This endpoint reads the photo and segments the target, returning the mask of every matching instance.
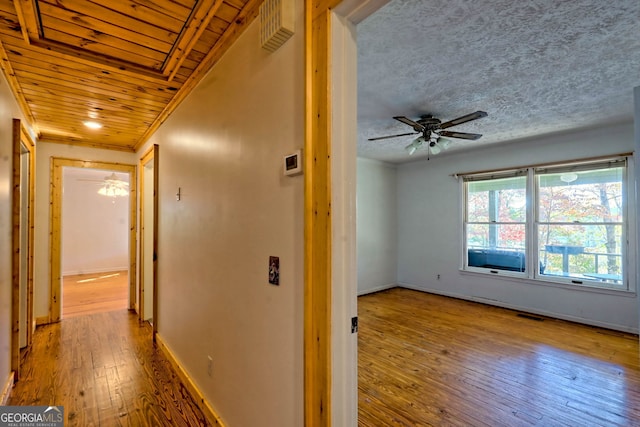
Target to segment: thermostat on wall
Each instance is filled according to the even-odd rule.
[[[293,153],[289,154],[284,157],[283,168],[284,166],[284,174],[290,176],[297,175],[302,173],[302,163],[301,150],[298,150]]]

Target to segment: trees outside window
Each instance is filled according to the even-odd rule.
[[[625,283],[626,229],[625,194],[626,160],[617,158],[588,163],[579,163],[545,167],[529,168],[490,174],[468,175],[464,177],[465,195],[464,235],[465,239],[465,268],[496,273],[510,271],[531,279],[565,281],[572,284],[619,288]],[[539,268],[526,268],[535,265]]]

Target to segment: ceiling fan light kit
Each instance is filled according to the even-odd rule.
[[[404,116],[393,116],[394,119],[412,127],[415,132],[373,138],[369,138],[370,141],[413,135],[420,133],[421,135],[404,148],[412,156],[426,141],[429,141],[428,147],[428,153],[437,154],[451,146],[452,141],[441,137],[455,138],[469,140],[478,140],[483,135],[479,134],[443,130],[451,127],[487,116],[488,114],[483,111],[477,111],[443,123],[441,120],[430,115],[424,115],[416,121],[410,119]]]
[[[416,138],[408,145],[405,148],[409,155],[413,155],[417,149],[421,147],[425,141],[425,140],[424,136],[420,136]]]
[[[105,185],[98,190],[98,194],[109,197],[121,197],[128,196],[129,192],[125,189],[120,187]]]
[[[438,141],[439,146],[444,150],[448,149],[451,146],[452,142],[451,140],[444,138],[439,138]]]
[[[124,197],[129,195],[128,187],[129,183],[118,178],[118,177],[114,172],[110,175],[105,177],[99,190],[98,189],[98,194],[109,197]]]

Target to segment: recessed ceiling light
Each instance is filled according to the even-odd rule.
[[[92,121],[87,121],[83,122],[84,125],[92,129],[99,129],[103,126],[100,123]]]

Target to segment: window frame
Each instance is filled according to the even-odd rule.
[[[507,178],[525,177],[525,194],[528,194],[528,185],[529,181],[527,176],[528,172],[526,168],[518,168],[516,169],[500,171],[495,172],[469,175],[467,180],[463,180],[463,244],[464,248],[463,255],[463,268],[468,271],[488,272],[491,274],[499,274],[517,277],[527,277],[528,267],[528,255],[529,251],[528,244],[528,227],[530,215],[530,204],[527,197],[527,202],[525,210],[525,222],[500,222],[480,221],[468,222],[469,215],[468,192],[467,182],[488,181]],[[525,272],[509,270],[500,270],[482,267],[469,266],[468,253],[468,242],[466,237],[468,232],[468,228],[470,224],[479,225],[492,223],[497,225],[514,224],[524,224],[525,232],[524,250],[525,254]]]
[[[636,253],[635,224],[631,219],[635,217],[635,196],[631,180],[634,172],[630,154],[624,154],[593,159],[569,161],[559,163],[536,165],[485,172],[460,174],[455,175],[460,180],[462,200],[461,218],[462,228],[462,241],[461,272],[499,277],[506,279],[544,285],[560,286],[575,289],[610,292],[635,292],[635,267],[631,261]],[[611,162],[622,168],[621,189],[622,202],[621,213],[622,214],[620,251],[622,259],[622,279],[620,284],[605,281],[591,280],[568,276],[564,277],[545,274],[541,274],[538,268],[532,267],[540,265],[539,236],[539,177],[543,175],[574,167],[581,171],[598,169]],[[468,182],[496,179],[515,175],[517,173],[526,175],[526,214],[524,259],[526,271],[522,272],[474,266],[469,266],[468,226],[476,222],[469,222]],[[589,226],[593,223],[582,223]]]

